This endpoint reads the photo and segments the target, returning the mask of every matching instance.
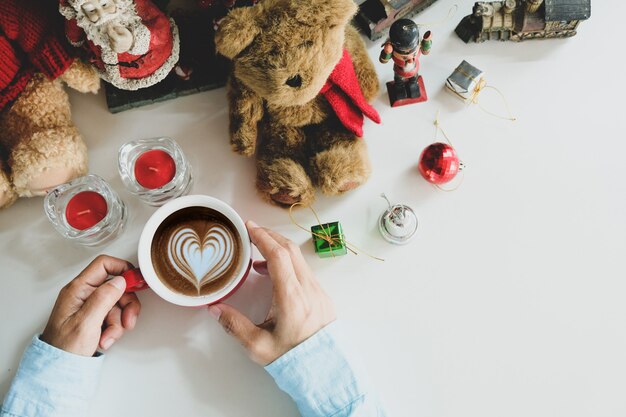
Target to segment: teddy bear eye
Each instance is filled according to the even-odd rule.
[[[298,74],[297,74],[287,79],[288,80],[284,83],[290,87],[295,88],[301,87],[300,86],[302,85],[302,79],[300,75]]]

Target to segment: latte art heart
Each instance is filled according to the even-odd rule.
[[[220,225],[213,225],[204,236],[200,237],[196,231],[187,227],[182,227],[173,233],[168,243],[168,257],[171,264],[177,272],[195,286],[199,293],[202,286],[217,279],[232,266],[234,255],[235,238],[230,230]]]

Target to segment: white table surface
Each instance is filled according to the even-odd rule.
[[[60,288],[100,252],[136,261],[136,248],[142,225],[154,210],[126,194],[116,171],[116,149],[127,140],[165,135],[177,139],[192,162],[196,180],[192,192],[212,195],[231,204],[245,218],[273,228],[301,244],[306,257],[333,301],[392,416],[450,417],[467,416],[626,416],[626,358],[624,256],[626,245],[626,186],[624,180],[623,88],[624,49],[618,21],[626,12],[623,2],[594,1],[591,20],[580,24],[578,37],[564,40],[464,45],[452,31],[459,20],[471,10],[472,1],[463,1],[455,17],[434,29],[433,53],[422,59],[422,72],[430,99],[425,103],[391,109],[383,89],[374,104],[382,116],[383,125],[366,122],[365,133],[374,170],[368,184],[342,197],[319,197],[315,206],[324,221],[341,220],[349,240],[387,260],[383,263],[359,255],[323,260],[315,255],[308,235],[291,224],[286,211],[267,204],[254,192],[255,162],[232,153],[228,143],[228,118],[224,88],[114,115],[107,111],[104,97],[70,93],[75,123],[85,135],[90,151],[90,170],[110,181],[128,205],[131,218],[124,234],[105,248],[90,249],[71,246],[58,235],[43,215],[41,198],[24,199],[0,214],[0,394],[5,394],[23,351],[33,334],[41,331]],[[298,411],[261,368],[250,362],[237,342],[228,337],[204,310],[183,309],[167,303],[148,291],[139,294],[144,307],[136,329],[109,350],[92,416],[296,416]],[[456,192],[442,193],[424,181],[416,170],[419,154],[434,138],[433,118],[439,108],[443,125],[468,167],[463,185]],[[511,122],[491,117],[476,107],[467,108],[443,89],[444,80],[463,59],[484,70],[489,83],[504,92],[519,121]],[[415,208],[421,221],[418,236],[409,246],[395,247],[382,240],[375,226],[385,204],[379,193]],[[254,275],[230,301],[259,321],[266,312],[270,290],[268,281]],[[442,0],[417,17],[419,23],[443,19],[454,1]],[[486,91],[482,100],[486,108],[502,110],[498,96]],[[376,63],[382,85],[393,76],[391,66]],[[376,62],[381,42],[367,42],[371,58]],[[296,215],[305,226],[313,223],[310,213],[301,210]]]

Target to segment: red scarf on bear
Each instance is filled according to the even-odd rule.
[[[380,117],[377,111],[367,102],[362,93],[354,68],[350,55],[346,49],[344,49],[342,58],[336,66],[323,87],[321,92],[330,104],[339,119],[344,126],[358,137],[362,137],[363,133],[363,129],[364,115],[376,123],[380,123]]]

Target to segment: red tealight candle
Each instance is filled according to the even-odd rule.
[[[107,203],[104,197],[97,192],[89,191],[86,191],[75,194],[68,202],[65,212],[67,223],[72,227],[79,230],[85,230],[95,225],[105,218],[108,211]]]
[[[136,160],[134,168],[135,178],[140,185],[148,189],[157,189],[169,183],[174,177],[176,172],[176,165],[174,159],[167,152],[160,150],[151,150],[141,154]]]

